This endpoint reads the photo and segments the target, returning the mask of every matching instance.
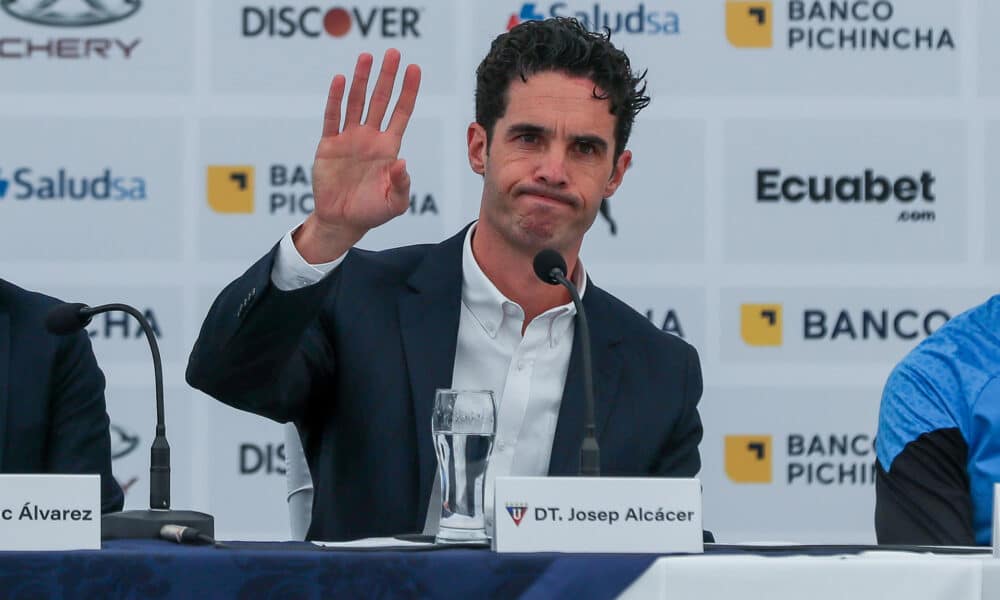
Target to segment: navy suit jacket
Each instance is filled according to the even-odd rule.
[[[283,422],[294,421],[299,429],[315,487],[310,539],[340,540],[421,531],[437,466],[429,427],[435,389],[450,387],[459,328],[464,231],[440,244],[412,246],[377,252],[351,250],[341,265],[320,283],[285,293],[269,283],[275,249],[223,290],[212,306],[190,357],[187,382],[227,404]],[[703,431],[696,407],[703,385],[696,351],[681,339],[666,333],[590,282],[583,301],[590,320],[602,475],[694,477],[700,467],[698,448]],[[584,424],[581,336],[575,335],[549,466],[549,475],[577,475]]]
[[[87,334],[82,331],[71,336],[57,337],[45,331],[44,320],[49,309],[60,302],[56,299],[24,290],[0,279],[0,473],[50,473],[97,474],[101,476],[102,512],[119,511],[123,505],[123,494],[111,471],[109,423],[104,396],[104,376],[98,366]]]

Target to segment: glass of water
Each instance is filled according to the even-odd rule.
[[[462,390],[440,389],[436,391],[432,421],[432,430],[440,477],[442,503],[440,523],[436,543],[481,541],[487,540],[484,517],[484,500],[486,473],[495,433],[496,408],[492,391],[485,390]]]

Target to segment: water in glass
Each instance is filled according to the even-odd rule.
[[[485,479],[495,431],[495,407],[491,391],[471,391],[439,390],[436,396],[432,431],[438,463],[442,502],[441,515],[437,542],[460,542],[486,540],[484,506]]]

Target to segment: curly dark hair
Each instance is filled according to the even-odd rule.
[[[614,159],[618,158],[626,146],[636,114],[648,105],[650,98],[646,95],[645,72],[633,74],[627,54],[611,45],[609,29],[599,33],[590,32],[574,18],[557,17],[544,20],[525,21],[495,39],[489,52],[477,69],[477,81],[475,94],[476,120],[486,131],[488,145],[491,141],[495,124],[505,113],[508,101],[507,93],[513,77],[518,76],[525,82],[530,75],[545,71],[558,71],[574,76],[585,76],[595,84],[594,98],[610,100],[610,111],[616,118]]]

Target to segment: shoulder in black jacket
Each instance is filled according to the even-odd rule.
[[[97,474],[101,476],[102,513],[122,510],[123,494],[111,471],[109,423],[104,396],[105,379],[97,364],[88,336],[83,332],[61,338],[46,332],[44,320],[49,309],[60,302],[56,299],[22,289],[0,278],[0,473],[44,473]]]

